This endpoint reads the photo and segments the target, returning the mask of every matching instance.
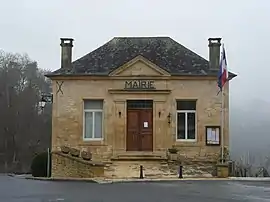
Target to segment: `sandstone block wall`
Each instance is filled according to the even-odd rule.
[[[52,177],[60,177],[69,178],[67,177],[74,178],[87,178],[100,177],[104,176],[104,165],[102,164],[94,163],[90,161],[85,161],[78,158],[74,157],[64,154],[56,152],[52,152]]]
[[[63,145],[89,151],[93,154],[93,160],[108,159],[115,153],[126,151],[126,100],[131,99],[152,99],[154,103],[153,114],[153,145],[154,151],[165,151],[174,145],[179,148],[181,154],[188,158],[207,159],[211,158],[214,159],[220,151],[220,146],[206,146],[205,125],[220,125],[221,121],[221,94],[217,95],[218,90],[216,78],[184,77],[175,77],[164,73],[155,67],[149,67],[152,65],[141,61],[132,65],[124,71],[117,72],[109,77],[66,77],[58,78],[53,80],[53,93],[54,99],[53,108],[52,141],[52,150],[57,151]],[[197,103],[196,118],[197,122],[196,129],[196,141],[176,141],[176,99],[196,99]],[[103,139],[98,141],[83,141],[83,99],[100,99],[104,100],[103,111]],[[141,75],[145,75],[144,79],[153,80],[157,91],[151,93],[147,92],[143,93],[116,91],[123,89],[126,80],[141,79],[137,74]],[[228,146],[229,142],[229,88],[227,84],[225,91],[225,115],[224,138],[224,145]],[[63,81],[62,88],[63,93],[57,92],[58,88],[56,81]],[[171,114],[171,124],[168,123],[168,114]],[[166,93],[159,91],[160,90],[169,90]],[[122,116],[118,117],[120,111]],[[132,68],[136,69],[133,72]]]

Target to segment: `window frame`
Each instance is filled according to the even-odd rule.
[[[176,141],[179,142],[196,142],[197,140],[197,115],[196,110],[176,110]],[[187,127],[188,123],[188,118],[187,114],[190,113],[196,114],[195,115],[195,138],[193,139],[187,139],[188,133]],[[185,139],[178,139],[178,114],[180,113],[184,113],[185,115]]]
[[[102,109],[85,109],[85,102],[88,101],[95,101],[98,99],[87,99],[83,100],[83,141],[100,141],[104,139],[103,133],[104,133],[103,129],[104,119],[104,100],[100,100],[102,103]],[[95,127],[92,128],[92,137],[90,138],[86,138],[85,135],[85,114],[88,113],[92,113],[93,115],[93,126],[94,126],[95,120],[95,113],[97,112],[101,112],[102,114],[102,119],[101,128],[102,126],[101,133],[101,138],[95,138],[94,132],[95,128]]]

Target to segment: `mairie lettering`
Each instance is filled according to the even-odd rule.
[[[155,81],[149,80],[132,80],[130,81],[125,81],[125,89],[155,89],[154,82]]]

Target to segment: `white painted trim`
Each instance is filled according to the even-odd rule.
[[[85,138],[82,140],[87,141],[102,141],[104,139],[102,138]]]
[[[101,109],[84,109],[84,112],[103,112],[103,110]]]
[[[177,110],[176,113],[176,128],[175,126],[176,130],[176,142],[196,142],[197,140],[197,115],[196,110]],[[194,113],[195,115],[195,139],[187,139],[187,114],[189,113]],[[178,113],[185,113],[185,139],[178,139]]]
[[[196,113],[196,110],[177,110],[178,113]]]
[[[84,109],[84,99],[83,101],[83,141],[100,141],[104,139],[104,127],[103,129],[104,123],[104,99],[102,104],[103,109]],[[93,123],[92,134],[92,138],[85,138],[85,113],[89,112],[93,113]],[[94,130],[95,116],[95,112],[101,112],[102,114],[102,119],[101,128],[102,126],[101,135],[103,137],[99,138],[95,138],[93,137],[94,135]],[[90,100],[89,98],[88,100]]]

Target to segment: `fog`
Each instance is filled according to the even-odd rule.
[[[270,107],[268,102],[260,99],[251,99],[246,101],[246,103],[237,102],[233,103],[230,109],[230,133],[231,137],[230,141],[231,145],[231,153],[232,157],[236,159],[246,156],[250,154],[256,157],[256,162],[262,162],[266,156],[270,156],[270,138],[269,134],[270,124],[269,116],[270,112]]]

